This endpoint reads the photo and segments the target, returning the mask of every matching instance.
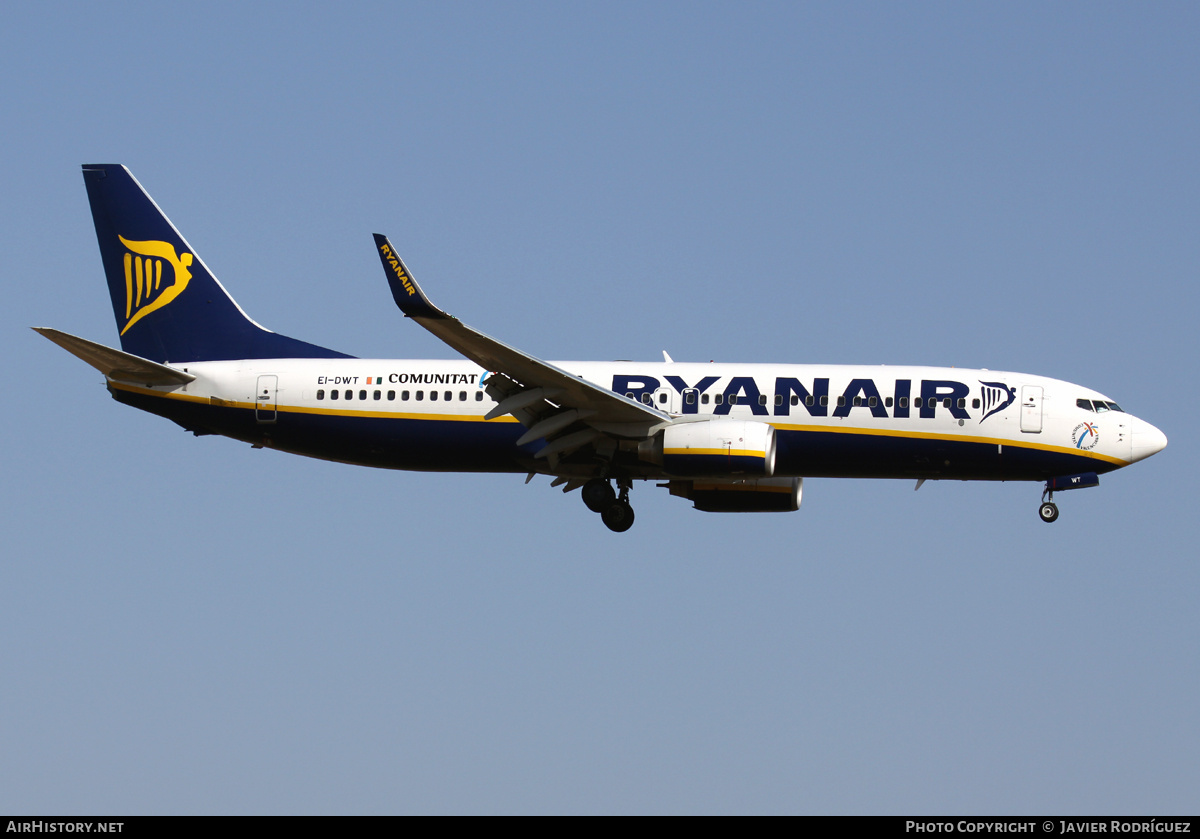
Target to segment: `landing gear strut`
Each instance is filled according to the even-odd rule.
[[[1039,516],[1044,522],[1049,523],[1056,521],[1059,516],[1059,510],[1057,506],[1053,501],[1053,492],[1047,488],[1043,493],[1042,502],[1039,508]]]
[[[631,483],[626,479],[618,479],[619,495],[608,479],[591,479],[583,486],[581,494],[585,504],[591,511],[600,513],[604,524],[613,532],[625,532],[632,526],[635,516],[628,499]]]

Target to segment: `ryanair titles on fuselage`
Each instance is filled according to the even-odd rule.
[[[894,379],[885,394],[872,378],[852,378],[839,396],[831,398],[829,377],[816,377],[806,383],[795,377],[776,376],[773,389],[765,392],[753,376],[732,376],[722,382],[722,377],[705,376],[690,385],[680,376],[664,375],[663,380],[679,394],[693,391],[699,396],[713,394],[712,414],[727,415],[735,404],[749,407],[754,415],[786,416],[792,413],[792,397],[796,398],[796,408],[801,407],[814,417],[848,417],[854,408],[868,409],[875,418],[935,417],[939,407],[949,411],[952,417],[962,420],[971,419],[968,407],[979,409],[978,398],[970,402],[972,388],[970,384],[948,379]],[[643,394],[652,394],[663,386],[658,377],[639,375],[614,375],[612,389],[633,398],[645,401]],[[980,381],[981,386],[1005,389],[1003,404],[991,408],[980,421],[1001,411],[1015,401],[1017,391],[1000,383]],[[683,400],[682,414],[701,413],[701,399]]]
[[[868,377],[853,377],[839,392],[840,382],[831,388],[831,377],[816,376],[808,378],[780,375],[773,378],[748,376],[701,376],[690,382],[678,375],[612,374],[611,390],[632,399],[658,405],[655,393],[669,389],[684,398],[676,400],[681,414],[729,415],[735,405],[749,409],[752,415],[782,417],[804,412],[813,417],[849,418],[852,411],[869,412],[874,418],[934,418],[940,414],[964,421],[977,416],[980,423],[1004,411],[1016,401],[1016,389],[1003,382],[979,380],[977,384],[942,378],[900,378],[877,381]],[[317,375],[316,386],[361,385],[483,385],[487,372],[394,372],[377,376]]]

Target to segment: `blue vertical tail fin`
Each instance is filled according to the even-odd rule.
[[[120,165],[83,165],[83,173],[123,351],[157,362],[178,362],[260,358],[344,358],[344,354],[271,332],[254,322],[239,307],[128,169]]]

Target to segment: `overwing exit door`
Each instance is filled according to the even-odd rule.
[[[678,395],[674,388],[666,387],[660,387],[652,394],[652,405],[662,411],[674,414],[679,412]]]

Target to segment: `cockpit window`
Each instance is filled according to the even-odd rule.
[[[1093,411],[1092,405],[1090,400],[1086,399],[1077,399],[1076,403],[1077,407],[1089,411]]]
[[[1124,413],[1123,409],[1116,403],[1112,402],[1108,402],[1104,404],[1106,404],[1110,410]]]
[[[1105,402],[1098,400],[1093,401],[1094,409],[1097,413],[1109,412],[1109,408]]]

